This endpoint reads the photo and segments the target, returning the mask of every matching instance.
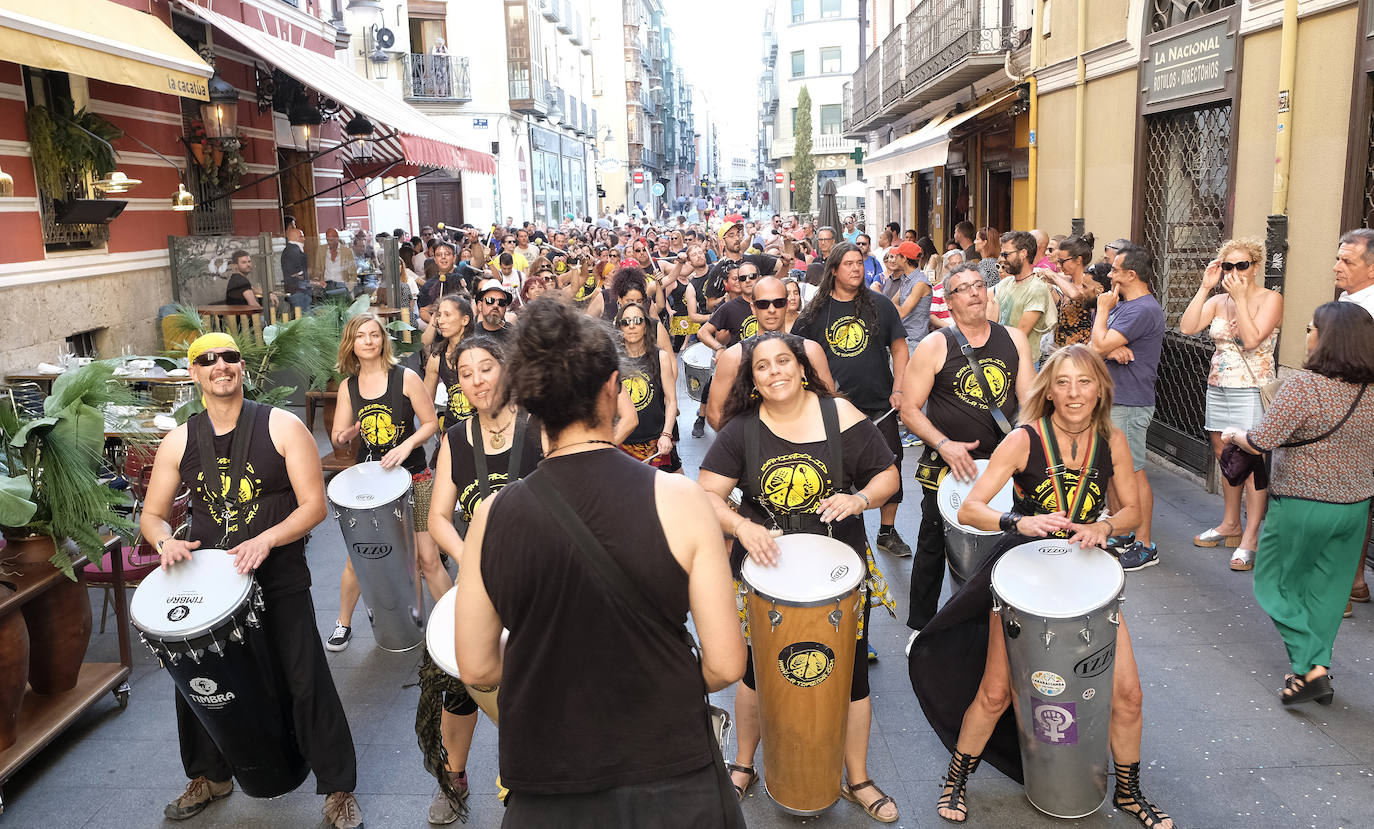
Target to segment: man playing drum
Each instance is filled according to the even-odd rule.
[[[323,809],[328,824],[339,829],[355,829],[364,823],[355,797],[356,757],[348,723],[331,676],[316,625],[303,539],[327,514],[317,444],[302,422],[290,413],[243,400],[245,369],[235,342],[228,334],[211,333],[194,340],[188,350],[191,375],[203,392],[206,411],[169,433],[158,449],[140,523],[141,533],[158,549],[163,569],[189,559],[200,546],[224,548],[240,574],[254,572],[267,600],[263,626],[285,685],[280,692],[290,699],[296,739],[317,779],[317,792],[328,795]],[[232,791],[231,768],[179,692],[175,708],[183,764],[190,781],[184,793],[166,807],[165,816],[175,820],[190,818]],[[168,521],[174,496],[186,484],[192,485],[193,517],[188,541],[174,538]],[[207,488],[203,471],[209,461],[218,466],[213,483]]]
[[[922,515],[911,579],[908,627],[914,631],[907,646],[935,615],[945,572],[946,552],[944,529],[938,503],[938,488],[943,475],[952,473],[960,480],[971,481],[977,474],[973,459],[988,458],[1005,435],[1035,377],[1025,334],[991,321],[986,316],[988,293],[978,270],[966,264],[947,273],[943,285],[953,324],[926,335],[907,366],[901,415],[908,429],[924,442],[916,475],[923,488]],[[960,338],[971,347],[972,359],[961,351]],[[977,376],[970,370],[970,359],[976,360],[981,370]]]
[[[1019,426],[999,446],[958,513],[960,522],[986,530],[1001,528],[1006,534],[994,554],[916,638],[911,655],[911,673],[920,701],[938,735],[953,753],[937,808],[942,819],[954,822],[966,821],[965,788],[984,753],[999,770],[1018,780],[1023,778],[1011,700],[1011,675],[1000,615],[991,605],[990,583],[994,563],[1003,551],[1035,538],[1055,537],[1083,547],[1103,547],[1108,537],[1134,527],[1140,516],[1132,458],[1126,436],[1111,421],[1113,384],[1102,359],[1086,345],[1070,345],[1052,354],[1026,395]],[[1116,628],[1110,719],[1110,741],[1115,777],[1114,805],[1149,829],[1171,829],[1173,821],[1144,797],[1139,786],[1142,692],[1125,619]],[[1011,479],[1018,495],[1013,511],[998,514],[987,502]],[[1109,487],[1116,509],[1109,520],[1102,519]],[[953,277],[957,287],[962,281],[968,270]]]

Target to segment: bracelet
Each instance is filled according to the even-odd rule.
[[[1100,519],[1098,523],[1103,523],[1107,525],[1108,529],[1108,537],[1114,537],[1116,534],[1113,526],[1109,520],[1105,519]]]
[[[999,528],[1005,532],[1017,532],[1017,523],[1026,516],[1013,511],[1002,513],[999,519]]]
[[[163,554],[163,546],[168,539],[163,539],[158,541],[154,543],[155,552],[161,557]]]
[[[854,494],[863,500],[865,505],[865,510],[871,506],[871,502],[868,496],[862,491],[859,491]]]
[[[730,534],[738,539],[738,533],[739,529],[743,526],[743,524],[748,522],[750,520],[744,516],[740,516],[740,520],[732,530]]]
[[[949,437],[945,437],[934,446],[934,450],[938,452],[941,447],[951,439]]]
[[[660,437],[666,437],[672,439],[673,437],[671,433],[665,433],[660,433]]]

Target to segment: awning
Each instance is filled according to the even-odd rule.
[[[213,70],[163,22],[152,15],[106,0],[68,0],[46,3],[35,0],[0,0],[0,55],[7,61],[86,77],[160,93],[207,100],[207,81]]]
[[[377,149],[380,159],[391,158],[408,166],[464,171],[496,175],[496,160],[492,155],[462,146],[459,139],[447,132],[434,120],[402,101],[391,97],[335,60],[293,44],[187,0],[178,0],[181,6],[231,37],[271,67],[280,70],[302,84],[332,99],[353,112],[364,115],[378,125],[379,130],[395,131],[396,138],[379,142]]]
[[[866,158],[863,165],[865,174],[870,180],[878,176],[900,175],[944,165],[947,160],[950,135],[954,129],[987,111],[1004,104],[1016,96],[1018,92],[1011,92],[982,105],[950,117],[932,122],[918,130],[895,140]]]

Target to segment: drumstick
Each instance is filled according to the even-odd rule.
[[[896,411],[896,407],[890,408],[887,412],[871,421],[875,424],[879,423],[892,414]]]
[[[665,453],[659,452],[643,460],[643,462],[647,464],[651,464],[654,460],[662,456]]]

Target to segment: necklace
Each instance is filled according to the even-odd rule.
[[[1092,428],[1091,423],[1076,432],[1073,432],[1065,428],[1059,423],[1054,424],[1064,433],[1071,436],[1071,460],[1075,460],[1077,456],[1078,446],[1078,436]]]
[[[550,457],[556,452],[575,446],[591,444],[597,444],[615,447],[618,445],[614,442],[609,440],[599,439],[589,439],[559,446],[551,446],[549,453],[545,455],[546,458]]]
[[[492,447],[499,450],[504,447],[506,440],[504,433],[514,422],[514,417],[509,422],[494,429],[487,428],[484,424],[482,428],[489,433]]]

